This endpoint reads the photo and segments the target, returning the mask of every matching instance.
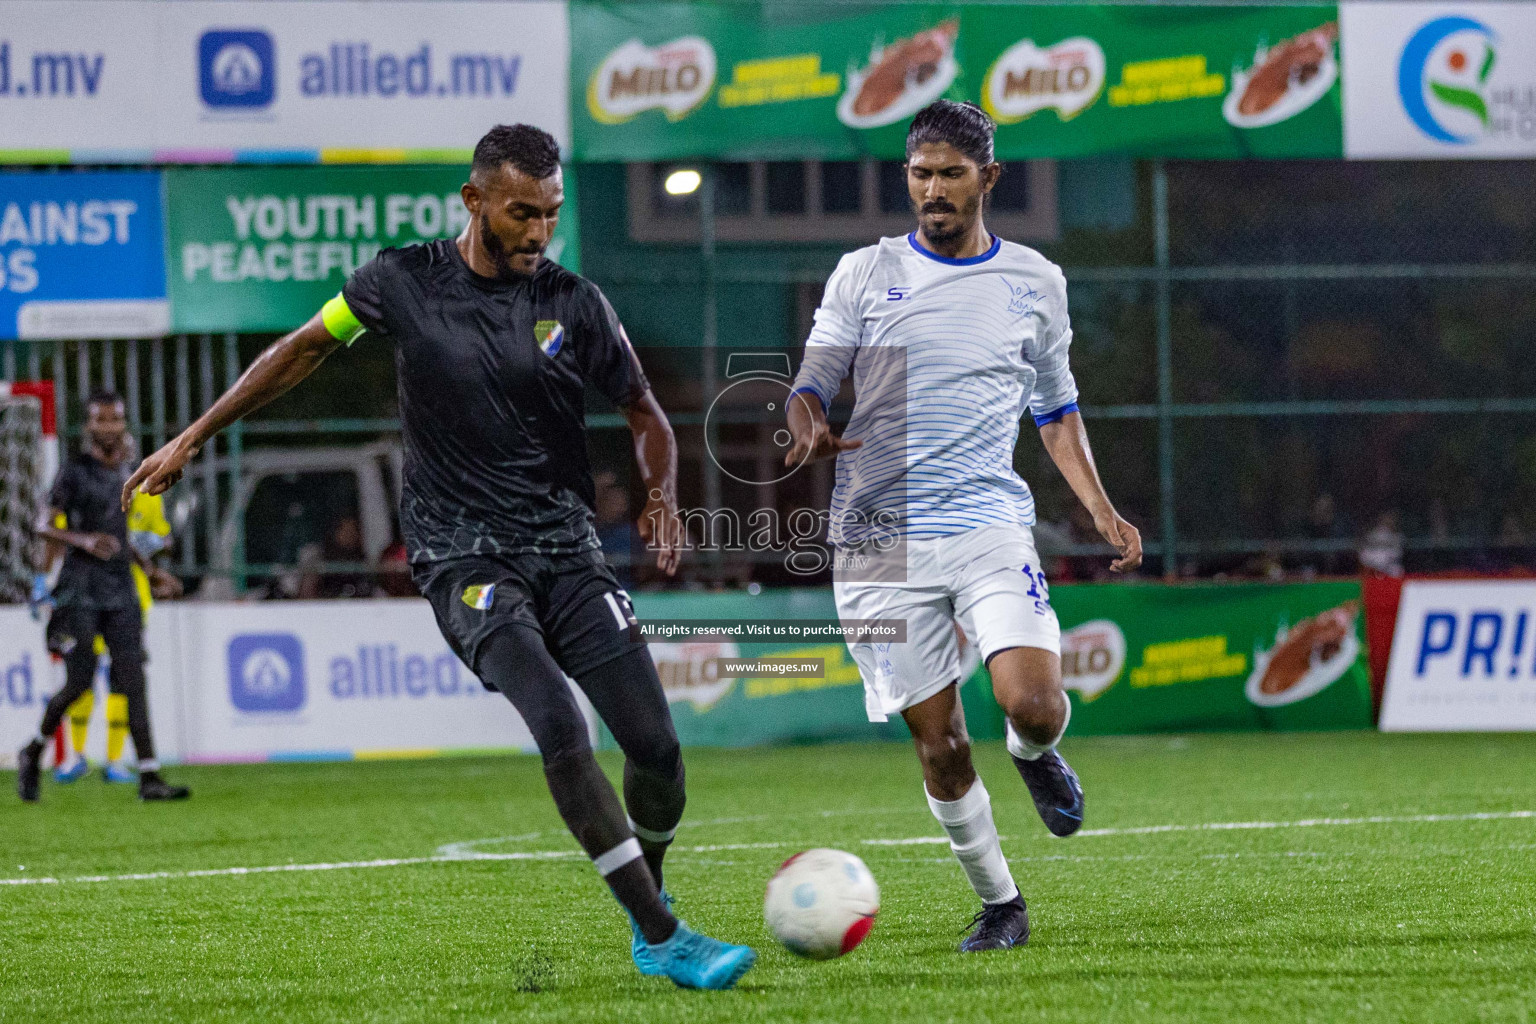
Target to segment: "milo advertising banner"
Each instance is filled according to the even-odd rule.
[[[1213,730],[1309,730],[1370,728],[1372,719],[1359,583],[1308,584],[1126,585],[1062,585],[1049,594],[1063,625],[1062,671],[1073,709],[1069,732],[1076,735]],[[764,743],[906,737],[899,718],[877,726],[868,722],[858,670],[842,641],[791,641],[713,640],[649,641],[681,740],[686,745],[744,746]],[[736,622],[837,620],[830,588],[702,595],[636,593],[632,599],[642,622],[705,620]],[[962,696],[972,737],[983,741],[1002,737],[1003,720],[974,649],[964,648]],[[821,662],[802,675],[732,675],[730,668],[750,659]]]
[[[1050,594],[1063,626],[1062,673],[1074,708],[1069,731],[1076,734],[1214,730],[1304,730],[1369,728],[1372,720],[1360,585],[1352,581],[1286,585],[1226,584],[1163,586],[1092,585],[1055,587]]]
[[[173,169],[166,172],[168,283],[173,313],[172,331],[286,331],[301,325],[341,288],[352,272],[384,248],[457,235],[469,219],[458,190],[467,178],[467,168],[456,166],[343,167]],[[575,270],[579,264],[575,174],[564,176],[565,203],[548,256]]]
[[[877,726],[867,720],[861,678],[846,645],[839,640],[758,642],[738,639],[648,641],[683,745],[746,746],[769,743],[906,737],[905,728],[898,719]],[[631,598],[641,622],[688,620],[837,622],[837,615],[830,588],[765,590],[757,595],[739,592],[701,594],[635,593]],[[968,680],[962,691],[972,737],[997,740],[1004,733],[1001,713],[991,696],[990,684],[973,653],[963,664]],[[730,665],[735,659],[820,660],[821,665],[802,676],[731,676]],[[606,744],[614,745],[604,729]]]
[[[836,8],[795,7],[772,19],[732,5],[638,4],[580,1],[571,4],[573,139],[578,159],[652,160],[696,156],[842,158],[902,156],[905,123],[918,110],[939,97],[978,102],[998,121],[997,155],[1004,160],[1108,153],[1195,157],[1340,157],[1342,150],[1337,5],[1173,8],[1118,6],[891,5],[845,16]]]

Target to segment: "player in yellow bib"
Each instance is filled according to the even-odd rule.
[[[137,493],[126,516],[130,547],[146,562],[169,545],[171,527],[165,515],[162,496]],[[122,761],[128,730],[127,698],[124,694],[108,693],[106,705],[107,743],[103,777],[109,783],[134,783],[137,777]],[[54,778],[61,783],[73,782],[89,773],[89,764],[85,755],[90,718],[94,710],[94,691],[88,690],[67,709],[73,758],[70,762],[55,769]],[[157,592],[165,596],[179,596],[180,582],[168,573],[157,572],[154,582],[136,560],[131,568],[136,594],[146,622]],[[97,658],[107,652],[104,638],[98,634],[92,643]],[[57,529],[68,529],[67,518],[60,514],[53,523]]]

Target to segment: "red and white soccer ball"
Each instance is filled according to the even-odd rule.
[[[793,953],[815,960],[832,959],[852,951],[870,932],[879,908],[879,887],[862,859],[847,852],[829,849],[813,849],[797,854],[786,861],[768,883],[764,909],[767,926],[777,939]]]

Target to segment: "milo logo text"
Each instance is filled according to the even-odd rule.
[[[670,120],[680,120],[705,100],[714,86],[716,74],[716,56],[711,44],[700,36],[687,36],[651,48],[636,40],[630,40],[611,52],[594,72],[588,84],[587,101],[590,115],[601,124],[620,124],[649,109],[661,109]]]

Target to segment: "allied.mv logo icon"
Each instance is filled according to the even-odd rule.
[[[302,707],[306,698],[303,649],[297,636],[285,633],[236,635],[229,643],[228,658],[230,697],[234,708],[246,712],[276,712],[295,711]]]
[[[265,31],[257,29],[228,30],[214,29],[204,32],[199,41],[200,94],[204,104],[213,108],[255,109],[270,106],[275,98],[275,48],[272,36]]]

